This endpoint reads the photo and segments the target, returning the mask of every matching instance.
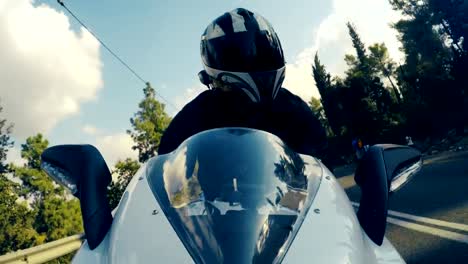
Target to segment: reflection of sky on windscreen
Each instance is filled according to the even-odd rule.
[[[163,175],[165,188],[168,193],[170,199],[170,195],[178,191],[183,187],[187,180],[185,175],[187,167],[186,164],[186,160],[187,146],[186,146],[178,152],[174,159],[166,161],[163,166]]]
[[[218,256],[218,259],[223,259],[223,253],[220,247],[214,232],[213,227],[213,223],[207,218],[199,218],[193,217],[179,213],[180,218],[181,218],[187,233],[190,240],[193,244],[197,245],[197,248],[201,248],[205,250],[209,249],[213,255]]]
[[[288,156],[285,152],[284,148],[281,146],[285,144],[277,137],[273,135],[269,134],[267,137],[268,141],[270,144],[276,151],[279,155],[279,156],[288,157]]]

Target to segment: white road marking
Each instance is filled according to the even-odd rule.
[[[440,220],[425,217],[417,216],[405,213],[397,212],[398,211],[389,210],[388,213],[390,216],[394,216],[406,219],[433,225],[450,228],[466,232],[468,232],[468,225]],[[359,203],[353,202],[351,202],[353,206],[359,207]]]
[[[463,243],[468,244],[468,235],[461,234],[454,232],[440,229],[409,222],[391,217],[387,217],[387,222],[406,228],[425,233],[433,235]]]
[[[356,184],[354,180],[354,175],[350,175],[342,177],[341,177],[337,179],[342,187],[346,190],[347,189],[356,186]]]
[[[388,212],[390,215],[399,217],[416,221],[434,225],[456,229],[462,231],[468,232],[468,225],[457,223],[440,220],[425,217],[410,215],[411,214],[402,213],[395,211],[389,210]]]

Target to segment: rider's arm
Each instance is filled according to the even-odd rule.
[[[285,123],[288,127],[284,128],[289,130],[289,136],[291,147],[300,153],[314,156],[322,158],[327,144],[327,139],[325,130],[318,118],[315,115],[307,104],[299,97],[282,88],[283,91],[284,105],[287,106],[288,117],[289,121]]]

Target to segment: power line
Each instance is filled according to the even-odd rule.
[[[105,44],[100,38],[81,21],[64,3],[63,0],[57,0],[58,5],[59,4],[80,24],[107,50],[123,65],[136,77],[145,85],[149,85],[150,84],[146,81],[134,70]],[[159,97],[176,110],[179,111],[179,109],[173,104],[168,100],[166,99],[159,93],[155,91],[155,92]]]
[[[117,59],[129,70],[139,79],[140,79],[143,84],[146,84],[146,81],[139,75],[126,63],[116,54],[96,35],[76,16],[74,14],[63,2],[62,0],[57,0],[57,2],[79,22],[89,33],[93,35],[93,37],[99,41],[103,46],[105,48]]]

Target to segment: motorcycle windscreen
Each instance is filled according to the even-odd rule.
[[[299,155],[287,147],[279,138],[262,131],[238,128],[240,129],[215,129],[198,134],[188,139],[175,151],[170,154],[155,158],[149,163],[147,176],[152,190],[166,216],[188,251],[196,263],[277,263],[281,262],[299,229],[317,191],[321,178],[321,169],[315,159],[307,159],[308,163]]]

